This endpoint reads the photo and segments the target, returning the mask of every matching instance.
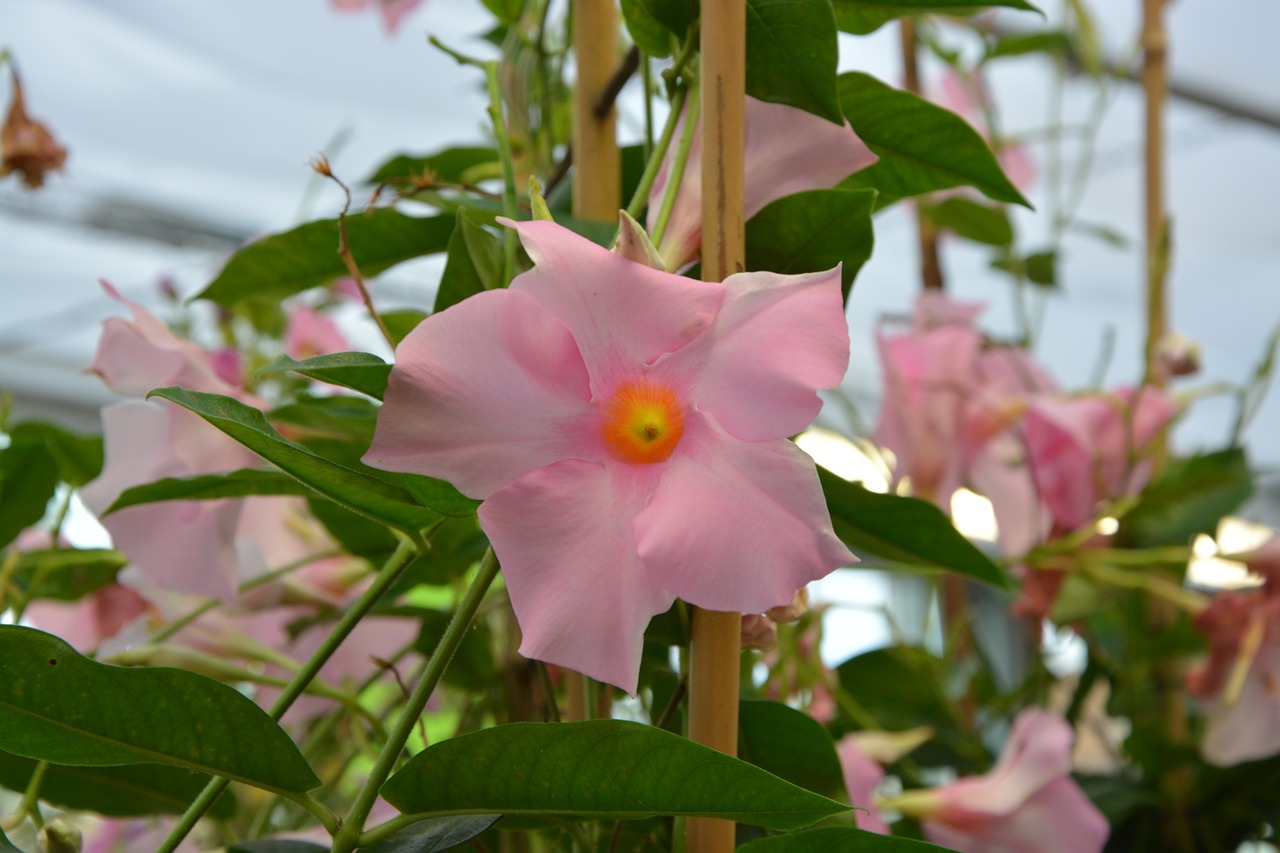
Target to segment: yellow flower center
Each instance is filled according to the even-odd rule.
[[[664,461],[671,455],[682,434],[684,426],[683,406],[671,388],[644,378],[620,386],[604,407],[603,439],[616,458],[630,463],[654,463]]]

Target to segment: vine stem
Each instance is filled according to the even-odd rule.
[[[368,844],[370,839],[362,837],[364,824],[377,799],[379,789],[390,775],[439,681],[466,634],[489,588],[499,571],[497,559],[491,547],[483,558],[477,575],[455,611],[437,648],[430,658],[366,780],[334,838],[332,853],[350,853],[363,843]]]
[[[344,614],[329,636],[287,685],[268,712],[272,720],[279,721],[297,698],[302,695],[327,661],[356,626],[398,579],[417,553],[417,547],[407,539],[402,539],[379,573],[374,582]],[[172,853],[228,785],[229,780],[217,776],[210,781],[185,812],[157,850],[157,853]],[[294,801],[310,808],[302,799]]]
[[[941,268],[938,246],[938,230],[922,206],[916,203],[915,211],[920,259],[921,283],[925,290],[944,290],[944,281]],[[905,90],[917,94],[921,93],[917,52],[917,39],[914,19],[908,16],[900,19],[899,26]]]
[[[719,281],[745,268],[744,189],[745,184],[744,153],[746,0],[704,0],[701,12],[701,96],[702,274],[705,281]],[[693,614],[689,692],[689,738],[731,756],[737,753],[741,614],[695,609]],[[692,853],[731,853],[735,846],[735,823],[721,819],[691,818],[686,823],[686,849]]]

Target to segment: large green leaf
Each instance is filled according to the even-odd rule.
[[[180,478],[168,478],[127,489],[109,506],[104,515],[135,505],[171,500],[212,500],[260,495],[295,495],[310,496],[315,492],[295,479],[277,471],[253,469],[242,469],[226,473]]]
[[[202,790],[210,777],[191,773],[187,769],[162,765],[138,764],[103,767],[48,766],[40,784],[40,799],[66,809],[86,810],[112,817],[126,817],[159,814],[182,814]],[[13,791],[25,791],[38,761],[0,751],[0,785]],[[222,819],[230,818],[236,810],[236,800],[230,792],[225,792],[215,803],[210,812],[212,816]]]
[[[73,601],[98,590],[115,580],[117,574],[127,563],[127,558],[117,550],[57,548],[23,552],[19,554],[11,580],[27,597]]]
[[[621,0],[621,12],[627,28],[636,46],[645,53],[655,57],[663,58],[671,55],[675,41],[670,30],[655,16],[653,0]]]
[[[654,727],[616,720],[594,720],[577,723],[519,723],[486,729],[434,744],[413,758],[381,788],[383,797],[403,812],[444,815],[482,813],[530,816],[562,815],[598,819],[628,819],[659,815],[691,815],[717,817],[777,829],[799,828],[846,810],[846,806],[799,788],[756,767]]]
[[[847,299],[854,277],[871,255],[874,239],[871,217],[876,194],[871,190],[827,189],[797,193],[775,200],[754,216],[746,225],[747,270],[766,270],[789,274],[824,271],[842,263],[842,291]]]
[[[847,827],[829,827],[757,839],[738,848],[738,853],[948,853],[949,849],[913,839],[884,835]]]
[[[1013,242],[1014,234],[1008,214],[1002,207],[989,206],[968,198],[952,197],[925,208],[928,215],[938,227],[946,229],[966,239],[995,246],[1008,246]]]
[[[0,451],[0,547],[6,545],[44,516],[49,500],[53,497],[60,479],[58,462],[41,435],[18,427],[11,432],[9,446]]]
[[[103,466],[103,443],[100,435],[86,436],[70,432],[55,424],[38,421],[27,421],[15,426],[11,433],[11,440],[42,442],[56,461],[61,479],[73,486],[82,486],[98,476]]]
[[[262,368],[261,372],[291,371],[315,380],[351,389],[378,400],[382,400],[391,366],[376,355],[362,352],[346,352],[316,356],[299,361],[283,355],[269,366]]]
[[[467,815],[421,821],[411,825],[387,838],[360,848],[362,853],[436,853],[456,848],[489,829],[502,816],[498,815]]]
[[[163,763],[221,776],[270,790],[300,792],[321,784],[287,734],[253,702],[229,686],[191,672],[167,668],[127,668],[105,665],[83,657],[61,639],[37,630],[18,626],[0,626],[0,749],[32,759],[79,766],[106,766],[143,763]]]
[[[502,240],[484,228],[475,216],[463,208],[457,211],[457,224],[448,244],[446,265],[442,275],[433,310],[438,312],[476,293],[505,286],[502,280]]]
[[[962,185],[975,187],[994,200],[1031,206],[1001,170],[994,154],[979,133],[960,117],[909,92],[893,88],[869,75],[850,71],[839,76],[840,103],[851,126],[881,160],[846,180],[841,186],[872,187],[882,192],[877,204],[881,207],[901,198]]]
[[[979,549],[963,537],[935,505],[919,499],[871,492],[859,484],[848,482],[819,466],[819,476],[831,514],[835,532],[853,551],[909,565],[944,569],[1003,588],[1009,588],[1010,583],[1006,573]]]
[[[860,35],[872,32],[887,22],[903,16],[932,13],[963,16],[975,13],[986,7],[995,6],[1038,12],[1037,8],[1022,0],[991,0],[976,3],[972,0],[832,0],[836,19],[840,30]]]
[[[1137,506],[1123,517],[1118,535],[1124,543],[1138,547],[1188,544],[1195,535],[1201,533],[1213,535],[1221,518],[1239,507],[1252,493],[1252,475],[1243,449],[1235,448],[1178,460],[1168,465],[1157,480],[1144,491]]]
[[[490,147],[463,146],[445,149],[428,155],[397,154],[382,164],[364,182],[370,184],[387,183],[406,184],[425,176],[431,176],[438,180],[451,183],[473,183],[477,166],[488,172],[488,167],[500,169],[497,151]]]
[[[172,387],[153,391],[151,396],[159,396],[192,411],[320,494],[354,511],[418,538],[421,530],[438,520],[436,513],[420,505],[406,489],[368,474],[332,462],[283,437],[270,426],[262,412],[229,397]]]
[[[339,253],[339,226],[337,218],[308,223],[286,232],[265,237],[244,247],[233,255],[211,283],[197,296],[228,307],[249,298],[278,300],[347,275],[348,271]],[[364,213],[354,213],[346,217],[348,244],[362,275],[371,276],[402,262],[445,250],[455,221],[451,214],[426,218],[408,216],[390,208],[380,208]]]
[[[826,795],[840,794],[844,789],[843,775],[832,737],[821,724],[806,714],[779,702],[750,700],[741,702],[739,708],[739,725],[740,755],[745,760],[801,787]]]
[[[836,89],[836,74],[838,54],[836,25],[829,0],[747,0],[746,27],[746,93],[761,100],[791,105],[842,125],[844,120]]]

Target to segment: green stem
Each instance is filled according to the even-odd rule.
[[[373,583],[348,610],[339,621],[330,635],[294,677],[269,710],[270,717],[278,722],[297,698],[302,695],[324,665],[361,620],[377,603],[399,578],[417,552],[416,546],[409,539],[401,539],[395,551],[389,558]],[[216,776],[206,786],[197,798],[182,816],[158,849],[156,853],[172,853],[227,786],[230,780]]]
[[[640,181],[627,207],[627,213],[633,218],[637,218],[647,202],[649,194],[655,181],[683,111],[688,94],[688,88],[680,88],[675,93],[670,111],[660,137],[650,154]]]
[[[686,113],[687,119],[672,164],[661,206],[651,236],[654,246],[660,246],[685,174],[686,167],[691,151],[693,139],[698,126],[698,120],[700,113],[700,97],[698,88],[694,88],[689,98],[689,104]]]
[[[489,588],[499,571],[498,562],[491,547],[482,560],[478,574],[455,611],[437,648],[428,662],[367,779],[334,839],[333,853],[349,853],[366,842],[361,836],[364,824],[377,798],[379,790],[394,768],[420,717],[451,659],[464,638]]]

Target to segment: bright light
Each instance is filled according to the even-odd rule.
[[[950,503],[953,525],[967,538],[992,542],[996,541],[998,529],[991,500],[962,487],[953,493]]]
[[[1198,587],[1218,589],[1235,589],[1255,587],[1261,584],[1261,577],[1249,571],[1246,565],[1237,561],[1224,559],[1217,555],[1246,552],[1264,544],[1274,533],[1269,527],[1229,515],[1221,520],[1218,527],[1216,541],[1203,534],[1197,536],[1192,545],[1193,557],[1187,569],[1187,583]]]
[[[888,492],[888,481],[883,470],[856,444],[847,437],[826,429],[811,427],[795,438],[795,444],[807,453],[820,465],[843,479],[851,481],[861,481],[864,487],[871,491],[882,493]]]
[[[1104,517],[1098,520],[1095,528],[1098,533],[1105,536],[1113,535],[1119,530],[1119,521],[1113,517]]]

